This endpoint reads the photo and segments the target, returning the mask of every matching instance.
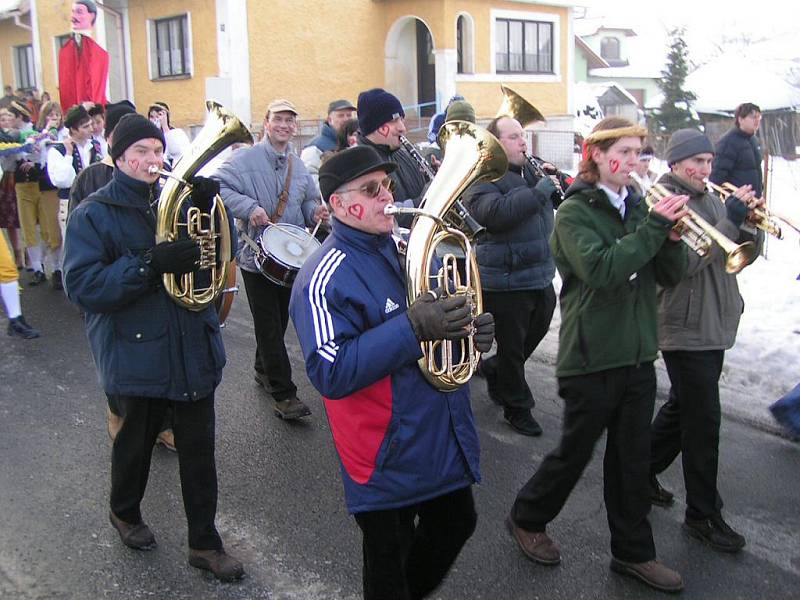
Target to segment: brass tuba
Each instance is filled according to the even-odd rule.
[[[439,132],[439,144],[443,149],[447,146],[443,161],[424,197],[420,208],[403,208],[388,204],[385,214],[416,214],[411,230],[405,261],[407,295],[409,305],[422,295],[440,287],[442,295],[466,295],[470,298],[474,317],[483,312],[482,294],[477,260],[468,235],[444,219],[455,203],[470,185],[480,180],[497,180],[507,171],[507,158],[499,141],[484,129],[464,121],[452,121],[445,124]],[[420,370],[431,385],[442,391],[452,391],[464,384],[472,377],[480,357],[471,335],[457,342],[446,340],[421,342],[423,356],[419,361]],[[431,267],[436,258],[436,249],[440,244],[457,245],[463,250],[465,257],[464,281],[462,283],[456,257],[452,252],[446,253],[441,260],[442,264],[432,280]]]
[[[179,275],[168,273],[162,275],[164,287],[173,300],[182,307],[194,311],[204,310],[225,288],[230,262],[232,243],[228,217],[220,195],[215,197],[210,213],[204,213],[190,204],[191,186],[188,182],[204,165],[226,148],[235,143],[252,143],[252,135],[242,122],[218,103],[209,100],[205,102],[208,110],[207,122],[171,172],[160,171],[167,179],[159,198],[156,228],[156,242],[172,241],[187,237],[196,241],[202,250],[198,271]],[[195,282],[199,274],[206,283]]]

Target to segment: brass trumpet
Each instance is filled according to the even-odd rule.
[[[748,211],[747,221],[757,228],[779,239],[783,239],[783,232],[779,220],[800,233],[800,226],[787,217],[762,207],[757,207]],[[709,188],[717,193],[723,203],[738,189],[735,185],[728,182],[719,185],[707,180],[706,184]]]
[[[712,243],[716,243],[726,254],[725,271],[734,274],[739,272],[754,259],[756,252],[755,245],[751,242],[738,244],[728,238],[710,224],[697,213],[686,206],[689,214],[676,223],[673,229],[680,234],[681,240],[693,251],[701,257],[707,256],[711,249]],[[662,185],[657,183],[652,185],[648,188],[643,179],[634,172],[628,174],[644,191],[645,200],[650,207],[665,197],[675,195]]]

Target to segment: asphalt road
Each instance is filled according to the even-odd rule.
[[[344,507],[339,469],[320,399],[308,383],[293,330],[287,336],[300,395],[314,410],[311,418],[299,424],[284,423],[273,417],[270,398],[252,381],[253,337],[245,297],[237,299],[225,330],[228,364],[217,397],[217,459],[220,487],[218,525],[229,552],[243,559],[248,575],[240,584],[225,585],[186,564],[186,529],[177,475],[177,456],[161,448],[156,449],[143,511],[160,544],[153,552],[141,553],[123,547],[107,519],[110,444],[105,431],[105,398],[98,388],[80,316],[61,294],[46,287],[25,289],[22,303],[28,321],[42,330],[43,338],[27,341],[0,336],[0,599],[78,599],[111,598],[332,599],[360,597],[360,534]],[[481,438],[483,483],[475,488],[479,525],[446,582],[434,596],[442,599],[651,598],[660,594],[609,571],[608,533],[602,497],[602,447],[598,451],[561,514],[548,530],[562,547],[563,563],[555,569],[534,565],[521,554],[504,529],[503,520],[518,489],[558,440],[562,414],[551,365],[533,356],[528,366],[528,379],[538,400],[536,413],[546,431],[538,440],[514,434],[487,396],[482,380],[472,380],[473,406]],[[659,558],[684,574],[686,598],[800,598],[800,445],[738,423],[722,422],[720,488],[728,521],[747,537],[748,547],[736,556],[717,554],[682,533],[683,502],[667,510],[654,508],[651,517]],[[680,465],[676,463],[661,480],[682,498],[683,486]]]

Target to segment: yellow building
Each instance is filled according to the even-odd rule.
[[[270,99],[285,96],[297,105],[304,119],[322,119],[329,100],[342,97],[355,101],[360,90],[381,86],[397,94],[411,116],[439,111],[456,92],[463,95],[474,105],[479,118],[493,117],[501,101],[500,82],[510,86],[535,105],[548,119],[548,129],[571,130],[571,91],[573,55],[572,2],[520,0],[169,0],[97,0],[99,10],[93,38],[110,53],[109,98],[114,101],[129,97],[142,111],[156,99],[170,105],[174,125],[191,126],[203,122],[203,98],[212,97],[233,109],[245,121],[258,128]],[[57,50],[68,31],[72,0],[0,0],[0,79],[5,84],[57,91]]]

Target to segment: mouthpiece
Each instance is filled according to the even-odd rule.
[[[399,209],[393,204],[387,204],[384,209],[384,215],[389,216],[399,214]]]
[[[148,173],[152,175],[158,174],[160,172],[160,168],[156,165],[151,165],[148,169]]]

